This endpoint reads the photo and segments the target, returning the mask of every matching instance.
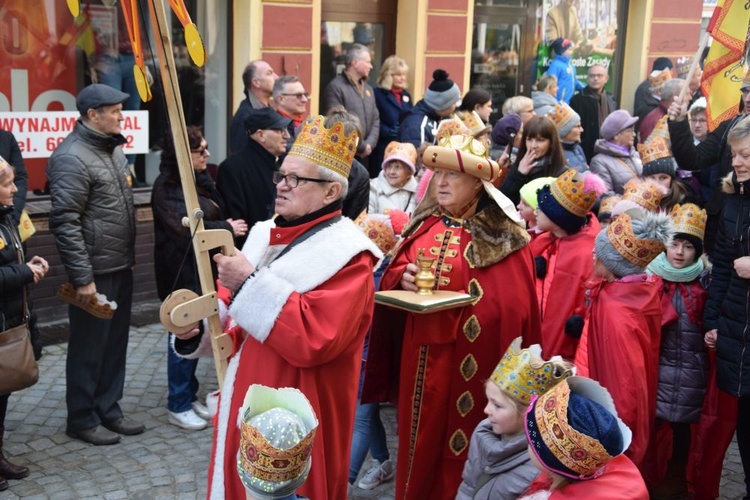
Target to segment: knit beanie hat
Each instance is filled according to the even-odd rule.
[[[551,221],[570,235],[575,234],[584,226],[587,220],[587,215],[598,197],[606,191],[606,187],[602,179],[593,173],[582,176],[572,169],[566,171],[552,183],[541,188],[538,194],[538,207]]]
[[[642,176],[645,177],[661,173],[669,174],[674,179],[676,171],[676,163],[666,142],[663,138],[657,136],[652,138],[644,144],[639,144],[638,149],[642,159],[643,167]]]
[[[551,47],[557,55],[562,55],[569,48],[576,46],[570,39],[564,38],[557,38],[551,43]]]
[[[639,118],[631,116],[628,110],[620,109],[611,113],[604,121],[600,129],[600,136],[606,140],[611,141],[613,137],[623,130],[635,125]]]
[[[491,137],[494,144],[501,147],[506,147],[511,141],[514,136],[518,134],[522,126],[522,120],[518,114],[512,113],[502,117],[501,119],[496,122],[492,130]]]
[[[678,204],[674,206],[669,215],[673,222],[675,227],[674,239],[683,239],[688,241],[694,246],[696,253],[696,261],[703,253],[703,242],[707,218],[706,210],[692,203],[688,203],[683,205]]]
[[[525,184],[520,190],[520,197],[524,202],[535,210],[538,208],[538,193],[543,187],[551,184],[557,180],[553,177],[539,177]]]
[[[571,107],[564,103],[558,103],[546,116],[553,121],[557,129],[559,138],[564,139],[573,128],[582,122],[580,116]]]
[[[611,272],[618,277],[622,277],[644,273],[647,265],[658,255],[664,251],[666,245],[671,242],[674,232],[674,226],[669,216],[663,213],[644,213],[634,210],[629,210],[619,215],[607,228],[600,231],[595,240],[595,250],[597,259]]]
[[[424,96],[424,100],[427,105],[434,110],[441,111],[449,108],[460,100],[461,94],[457,84],[448,78],[449,74],[444,69],[436,69],[433,73],[433,81],[429,86]]]

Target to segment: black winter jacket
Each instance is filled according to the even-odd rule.
[[[14,211],[12,206],[1,206],[0,211],[0,332],[22,324],[24,311],[23,296],[23,288],[28,285],[33,284],[34,278],[33,273],[25,262],[16,225],[11,216]],[[20,263],[18,251],[21,253]]]
[[[733,266],[734,259],[750,255],[750,180],[739,184],[733,172],[723,180],[726,196],[724,208],[719,219],[718,235],[713,257],[712,281],[704,314],[704,330],[718,329],[718,338],[716,347],[717,363],[717,385],[723,390],[737,396],[750,396],[750,280],[739,277]]]
[[[597,140],[601,138],[600,132],[599,113],[599,94],[587,86],[580,92],[572,97],[570,101],[570,107],[580,115],[583,131],[581,137],[581,145],[585,154],[587,163],[589,164],[594,155],[594,146]],[[605,91],[609,106],[610,112],[617,110],[617,105],[612,95]]]
[[[195,258],[193,254],[189,228],[183,227],[181,220],[188,214],[176,165],[161,163],[159,175],[154,182],[151,201],[154,218],[154,265],[158,296],[162,301],[175,289],[186,288],[201,294]],[[208,172],[204,170],[195,177],[196,186],[200,207],[204,214],[204,229],[225,229],[232,232],[231,226],[224,218],[219,202],[219,195]],[[179,269],[186,252],[189,253],[181,270]]]
[[[441,118],[436,111],[427,105],[424,100],[420,100],[412,109],[403,116],[399,131],[399,141],[412,143],[418,150],[423,142],[435,144],[435,137]]]
[[[74,129],[57,148],[50,158],[46,170],[51,192],[51,210],[49,218],[49,227],[55,238],[58,251],[71,283],[76,287],[94,282],[94,276],[132,268],[135,263],[135,212],[131,187],[132,181],[126,158],[120,146],[127,142],[122,135],[110,136],[101,134],[86,126],[79,120]]]

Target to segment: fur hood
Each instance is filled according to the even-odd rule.
[[[526,246],[530,240],[528,232],[508,217],[489,195],[485,192],[480,199],[480,205],[485,204],[483,208],[470,218],[465,221],[465,227],[472,233],[472,242],[466,251],[465,256],[471,265],[480,268],[488,267],[501,261],[514,252]],[[429,189],[422,202],[416,207],[413,217],[403,231],[402,236],[406,237],[414,233],[429,216],[440,213],[436,197]]]
[[[750,196],[750,181],[746,181],[742,183],[738,182],[736,179],[734,172],[731,172],[725,176],[721,180],[721,186],[722,192],[729,195],[738,193],[738,191],[741,185],[744,185],[745,189],[743,194],[746,196]]]

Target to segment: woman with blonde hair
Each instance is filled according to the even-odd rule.
[[[377,108],[380,115],[380,133],[377,145],[371,156],[370,165],[370,177],[375,178],[379,173],[384,156],[385,149],[390,142],[398,140],[400,115],[412,109],[413,105],[412,97],[406,89],[407,85],[406,77],[409,69],[404,59],[392,54],[383,63],[377,81],[377,86],[374,90]]]

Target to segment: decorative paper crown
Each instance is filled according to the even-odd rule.
[[[364,212],[354,221],[357,225],[365,234],[369,239],[375,243],[382,252],[387,254],[397,244],[397,239],[389,219],[389,216],[384,214],[367,214]]]
[[[664,194],[658,184],[650,181],[646,181],[636,178],[634,178],[627,182],[624,188],[623,201],[631,201],[652,212],[657,210]]]
[[[663,158],[672,158],[672,153],[666,141],[661,137],[654,137],[652,134],[646,143],[637,145],[643,165]]]
[[[566,129],[569,122],[575,118],[576,114],[574,110],[569,106],[563,103],[558,103],[545,115],[553,121],[557,130]],[[568,134],[559,134],[563,136]]]
[[[299,390],[291,388],[274,389],[260,385],[254,384],[248,390],[240,413],[241,417],[240,430],[241,434],[237,468],[244,485],[252,490],[266,494],[291,489],[290,494],[304,481],[309,470],[311,453],[318,423],[313,410],[308,400]],[[284,418],[290,414],[300,424],[298,428],[290,428]],[[290,443],[290,447],[284,450],[278,443]]]
[[[675,226],[675,233],[679,233],[692,235],[698,238],[702,241],[704,239],[707,216],[706,210],[701,208],[694,204],[689,203],[682,205],[678,204],[674,206],[669,215],[673,221]]]
[[[557,202],[567,211],[579,217],[585,217],[596,201],[597,197],[597,193],[593,190],[584,192],[584,182],[576,179],[575,180],[576,170],[570,169],[565,172],[550,184],[550,192]]]
[[[301,157],[320,165],[348,178],[351,167],[357,148],[359,138],[357,132],[352,132],[348,136],[344,134],[344,125],[338,121],[330,128],[324,127],[325,117],[319,115],[310,118],[304,123],[288,155]]]
[[[649,75],[648,80],[652,91],[655,90],[660,89],[668,80],[672,79],[672,74],[670,68],[666,68],[661,71],[654,71]]]
[[[667,145],[671,147],[671,137],[669,133],[668,126],[668,115],[664,115],[663,117],[658,120],[651,133],[647,138],[645,142],[647,142],[655,138],[661,138],[666,141]]]
[[[613,196],[603,197],[601,200],[598,213],[599,215],[607,213],[611,215],[613,207],[623,198],[619,195],[611,195]]]
[[[644,268],[658,255],[665,250],[664,242],[654,240],[638,238],[633,232],[631,215],[627,212],[623,212],[606,229],[606,233],[610,242],[617,252],[625,259],[636,266]]]
[[[457,118],[451,118],[440,121],[435,137],[436,143],[440,143],[444,139],[456,135],[471,135],[471,132],[463,122]]]
[[[632,440],[632,433],[618,416],[611,396],[597,381],[581,377],[571,377],[564,380],[548,393],[535,399],[527,411],[525,419],[525,429],[531,450],[545,468],[555,473],[577,480],[593,479],[602,474],[605,465],[628,448]]]
[[[415,170],[415,166],[417,159],[417,151],[413,144],[409,143],[401,143],[397,141],[391,141],[387,146],[384,153],[383,167],[393,160],[400,160],[407,164],[414,173]]]
[[[490,182],[500,174],[501,168],[494,160],[490,159],[487,147],[479,141],[470,135],[454,135],[440,140],[437,146],[430,146],[426,148],[422,156],[425,167],[432,169],[443,168],[471,175]]]
[[[675,68],[678,78],[686,78],[689,72],[690,68],[692,64],[692,57],[688,56],[684,56],[677,59]]]
[[[469,112],[460,113],[459,117],[468,130],[470,134],[477,138],[491,131],[491,127],[483,123],[482,118],[474,111]]]
[[[521,349],[522,337],[517,337],[511,344],[491,375],[490,380],[497,385],[510,397],[523,406],[529,406],[532,396],[545,394],[563,379],[573,375],[572,364],[570,369],[563,369],[563,360],[558,355],[545,362],[541,356],[541,347],[536,344],[526,349]]]

